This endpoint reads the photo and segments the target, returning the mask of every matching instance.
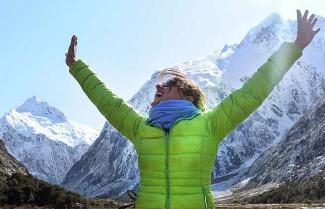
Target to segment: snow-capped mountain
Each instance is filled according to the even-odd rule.
[[[213,176],[222,178],[216,178],[213,182],[223,181],[228,178],[221,174],[230,174],[229,177],[233,179],[233,175],[237,172],[239,172],[238,168],[249,167],[254,160],[268,147],[278,142],[286,131],[292,126],[308,107],[320,98],[324,97],[325,93],[325,33],[323,32],[318,34],[310,45],[304,50],[303,55],[283,78],[260,108],[245,121],[232,133],[226,138],[220,147]],[[220,53],[221,59],[217,59],[216,63],[223,72],[223,81],[233,88],[238,88],[247,77],[254,73],[259,66],[264,63],[271,53],[277,49],[282,42],[287,41],[294,41],[296,33],[296,21],[282,19],[278,14],[272,14],[257,26],[251,29],[240,43],[223,49]],[[325,19],[319,16],[317,25],[323,28],[325,25]],[[215,189],[221,186],[216,185]]]
[[[220,146],[214,170],[212,176],[212,183],[217,183],[211,188],[224,189],[234,184],[255,159],[268,148],[278,142],[282,136],[297,120],[310,105],[320,98],[325,97],[325,33],[321,31],[309,47],[304,50],[304,54],[285,76],[258,110],[226,137]],[[267,59],[279,46],[283,41],[294,41],[296,30],[296,21],[284,20],[277,14],[272,14],[257,26],[251,29],[240,43],[226,46],[222,49],[204,58],[176,65],[181,69],[191,78],[197,82],[206,94],[208,108],[214,107],[227,95],[235,89],[240,87]],[[88,196],[119,195],[129,189],[133,189],[138,185],[139,175],[136,161],[137,157],[132,144],[107,123],[104,127],[100,136],[81,160],[72,167],[65,178],[63,185],[72,190]],[[146,114],[154,95],[155,89],[155,83],[159,80],[157,71],[130,100],[129,103],[142,113]],[[325,28],[325,19],[318,16],[318,26]]]
[[[4,141],[9,153],[24,164],[32,175],[51,183],[58,184],[62,181],[67,172],[74,163],[80,159],[99,135],[99,131],[85,125],[77,123],[67,119],[65,115],[59,110],[40,100],[35,96],[28,99],[20,106],[11,110],[10,112],[5,114],[0,120],[0,136]]]

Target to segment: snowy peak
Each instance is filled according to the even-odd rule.
[[[239,44],[227,45],[221,50],[216,52],[212,55],[216,58],[215,62],[217,66],[223,73],[222,79],[233,88],[238,88],[244,83],[241,81],[250,76],[264,63],[266,58],[279,48],[280,44],[284,42],[294,42],[297,31],[297,20],[288,20],[283,18],[278,14],[274,13],[265,18],[262,22],[250,30]],[[312,60],[313,65],[318,72],[323,72],[325,62],[323,57],[325,56],[325,31],[321,30],[315,37],[309,46],[304,50],[303,55],[300,59],[300,62],[304,63],[308,63]],[[315,27],[325,27],[325,21],[324,17],[319,16]]]
[[[54,122],[63,122],[67,120],[65,116],[61,111],[54,107],[50,106],[47,102],[41,101],[40,101],[38,97],[34,96],[25,101],[22,105],[17,108],[16,109],[17,112],[24,113],[30,113],[35,116],[45,117],[49,119]]]
[[[253,44],[254,45],[261,46],[272,51],[282,42],[287,41],[293,41],[296,29],[296,21],[289,22],[289,21],[283,19],[279,14],[273,13],[267,17],[258,25],[250,30],[246,35],[241,43],[241,44],[245,46]]]
[[[17,108],[12,109],[9,113],[5,114],[3,118],[0,121],[0,137],[9,127],[19,134],[25,137],[29,137],[40,134],[47,137],[49,139],[54,141],[61,142],[71,147],[75,147],[83,144],[88,146],[92,144],[99,134],[99,131],[86,125],[69,120],[61,111],[54,107],[50,106],[47,102],[41,101],[35,95],[25,101],[22,105]]]
[[[282,17],[278,14],[277,13],[273,13],[271,14],[264,19],[259,25],[259,27],[264,27],[262,26],[267,27],[272,26],[274,27],[281,24],[283,21]]]
[[[254,27],[249,31],[241,42],[241,46],[246,46],[251,44],[264,47],[272,52],[280,43],[287,41],[292,41],[296,38],[297,24],[296,19],[292,20],[288,20],[281,17],[279,14],[273,13],[264,19],[261,23]],[[321,30],[316,36],[311,45],[317,45],[322,46],[322,49],[324,49],[324,43],[325,37],[325,33]],[[315,26],[315,28],[319,27],[324,28],[325,26],[325,21],[324,17],[318,16],[317,17],[318,20]]]
[[[61,111],[45,102],[39,100],[35,95],[25,101],[24,104],[11,110],[0,119],[0,138],[2,138],[10,154],[23,163],[28,169],[30,173],[38,178],[55,184],[59,184],[73,164],[81,158],[81,157],[88,149],[99,135],[99,131],[86,125],[69,120]]]

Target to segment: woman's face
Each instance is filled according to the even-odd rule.
[[[175,99],[182,99],[181,94],[180,96],[179,90],[177,86],[172,85],[172,82],[168,81],[162,84],[156,84],[156,92],[154,97],[154,101],[151,104],[151,106],[153,106],[157,104],[161,101]]]

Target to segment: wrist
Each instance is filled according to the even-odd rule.
[[[74,58],[70,60],[68,66],[70,69],[72,65],[73,66],[76,62],[76,60]]]
[[[71,67],[76,61],[73,57],[69,62],[68,66]]]
[[[305,47],[306,46],[297,40],[295,40],[294,44],[295,44],[299,47],[300,47],[301,50],[304,50]]]
[[[75,61],[69,68],[69,72],[73,75],[75,76],[78,72],[78,71],[86,66],[88,66],[87,64],[82,61],[82,60],[79,59]]]
[[[75,56],[73,55],[69,55],[71,54],[66,53],[66,63],[69,68],[72,64],[73,65],[76,60],[75,61]]]

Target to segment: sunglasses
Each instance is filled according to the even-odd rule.
[[[169,80],[167,81],[162,83],[161,85],[164,87],[169,87],[176,86],[177,82],[173,80]]]

